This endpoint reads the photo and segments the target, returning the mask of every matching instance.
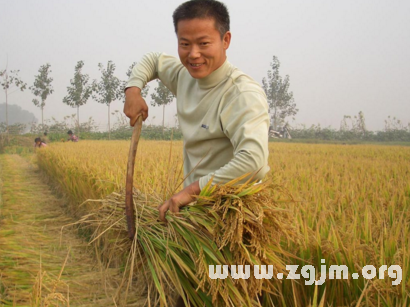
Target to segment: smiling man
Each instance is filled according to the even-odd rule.
[[[179,59],[163,53],[147,53],[134,68],[126,88],[126,100],[123,111],[130,119],[130,125],[134,125],[138,116],[142,114],[144,121],[148,116],[148,108],[141,94],[141,90],[148,82],[157,78],[161,80],[177,98],[177,113],[184,140],[184,189],[159,206],[159,215],[161,220],[165,221],[167,211],[178,212],[180,207],[184,206],[195,200],[193,196],[198,195],[203,187],[212,179],[212,183],[224,183],[248,173],[255,174],[254,180],[261,180],[269,170],[268,163],[268,133],[269,123],[268,106],[265,94],[260,85],[251,78],[228,62],[226,52],[231,43],[230,21],[227,8],[223,3],[212,0],[192,0],[182,4],[174,11],[173,20],[178,43]]]

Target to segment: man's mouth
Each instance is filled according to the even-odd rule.
[[[197,63],[199,64],[195,63],[190,63],[189,65],[194,68],[198,68],[204,64],[202,63]]]

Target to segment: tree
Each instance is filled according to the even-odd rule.
[[[345,134],[352,134],[353,136],[360,137],[365,137],[367,132],[366,127],[364,113],[360,111],[357,116],[344,115],[343,119],[340,126],[340,131]]]
[[[156,91],[150,95],[153,100],[151,103],[152,106],[163,106],[163,122],[162,127],[163,133],[164,135],[164,126],[165,110],[165,106],[173,101],[174,97],[174,96],[170,90],[159,80],[156,81],[158,81],[158,85],[154,90]]]
[[[393,117],[393,118],[389,115],[385,121],[385,131],[388,132],[402,130],[406,130],[401,120],[395,117]]]
[[[293,116],[297,114],[298,110],[294,101],[293,97],[293,93],[289,91],[290,83],[289,77],[287,74],[283,80],[279,74],[280,62],[276,56],[273,56],[273,60],[271,64],[272,69],[267,71],[268,78],[263,78],[262,82],[262,86],[267,96],[269,107],[271,114],[271,123],[273,124],[273,128],[276,130],[278,125],[283,123],[286,117]]]
[[[80,106],[84,105],[92,94],[93,88],[92,84],[88,84],[89,80],[89,76],[82,73],[82,69],[84,65],[84,61],[78,61],[75,67],[74,79],[71,79],[70,82],[71,86],[67,87],[68,94],[63,98],[63,102],[68,105],[72,107],[77,107],[77,128],[79,131],[79,110]],[[78,135],[81,132],[77,131]]]
[[[29,88],[35,96],[40,98],[40,102],[37,98],[32,100],[34,105],[41,108],[41,119],[42,125],[44,124],[43,117],[43,112],[46,100],[49,95],[53,93],[53,88],[51,84],[53,80],[48,74],[52,72],[50,69],[51,65],[47,63],[47,64],[41,66],[39,70],[39,75],[35,76],[34,85]]]
[[[355,118],[355,125],[354,127],[358,134],[362,135],[364,137],[366,134],[366,127],[364,114],[361,110],[356,118],[356,115]]]
[[[7,67],[6,65],[6,69],[2,71],[0,71],[0,77],[2,78],[1,83],[2,88],[5,92],[6,100],[5,106],[6,120],[6,131],[8,136],[9,131],[8,126],[9,126],[8,121],[8,95],[13,93],[13,92],[17,90],[24,91],[26,88],[27,84],[22,81],[19,77],[18,74],[19,70],[13,70],[9,72]],[[10,94],[9,91],[13,91]]]
[[[108,117],[109,139],[110,137],[110,104],[114,101],[122,98],[123,94],[122,86],[122,82],[114,75],[115,69],[115,65],[112,61],[108,61],[106,70],[103,65],[104,64],[99,63],[99,69],[102,75],[101,79],[99,83],[95,80],[93,85],[95,94],[94,93],[93,98],[99,103],[106,104],[108,107]]]

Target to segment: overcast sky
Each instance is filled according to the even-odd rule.
[[[299,111],[293,124],[320,124],[324,127],[331,126],[338,129],[344,115],[355,115],[360,111],[364,112],[368,130],[382,130],[387,115],[396,116],[407,125],[410,121],[410,1],[349,0],[327,1],[225,0],[231,15],[232,42],[227,54],[229,61],[260,83],[267,71],[273,55],[277,56],[281,63],[280,72],[282,76],[290,75],[290,87]],[[66,115],[74,114],[76,110],[61,103],[77,62],[82,59],[85,63],[83,71],[89,74],[91,79],[99,79],[98,64],[112,60],[117,66],[116,75],[125,81],[127,69],[133,61],[138,61],[146,52],[161,51],[177,56],[177,45],[172,23],[172,12],[183,1],[169,0],[98,1],[24,0],[0,0],[0,69],[5,69],[8,58],[8,69],[19,69],[21,78],[31,86],[40,66],[46,63],[51,63],[54,91],[46,102],[44,117],[61,119]],[[101,125],[107,124],[107,107],[91,100],[85,106],[80,108],[81,121],[91,116]],[[27,90],[9,95],[9,103],[18,105],[41,118],[40,109],[33,105],[31,92]],[[162,120],[162,109],[150,107],[150,122],[159,124]],[[174,125],[175,101],[167,110],[166,124]],[[122,110],[122,102],[114,102],[111,110]],[[6,102],[3,91],[0,95],[0,103]]]

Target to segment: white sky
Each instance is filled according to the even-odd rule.
[[[320,123],[322,127],[329,126],[339,128],[343,115],[355,115],[360,111],[364,112],[368,129],[381,130],[388,115],[396,116],[407,125],[410,121],[410,1],[347,0],[327,1],[225,0],[231,15],[232,44],[228,52],[229,61],[259,82],[266,74],[273,55],[277,55],[281,63],[281,76],[290,75],[290,87],[299,110],[295,123],[308,125]],[[84,72],[89,74],[91,79],[99,79],[98,63],[106,64],[109,59],[117,65],[117,76],[125,80],[125,72],[131,63],[140,59],[144,53],[151,51],[161,51],[177,56],[177,45],[172,23],[172,12],[183,1],[167,0],[100,1],[22,0],[0,0],[0,69],[4,69],[8,58],[8,69],[20,69],[20,77],[31,86],[40,66],[46,63],[51,63],[54,91],[46,102],[44,117],[61,119],[66,115],[74,114],[76,110],[61,103],[78,60],[85,61]],[[107,107],[90,99],[86,106],[80,108],[81,121],[91,116],[101,125],[107,124]],[[18,105],[41,118],[40,109],[33,105],[31,92],[27,90],[9,95],[9,103]],[[150,122],[158,124],[162,123],[162,109],[150,107]],[[174,125],[175,101],[167,110],[166,124]],[[115,102],[110,110],[122,110],[122,102]],[[0,103],[6,102],[3,91],[0,95]]]

